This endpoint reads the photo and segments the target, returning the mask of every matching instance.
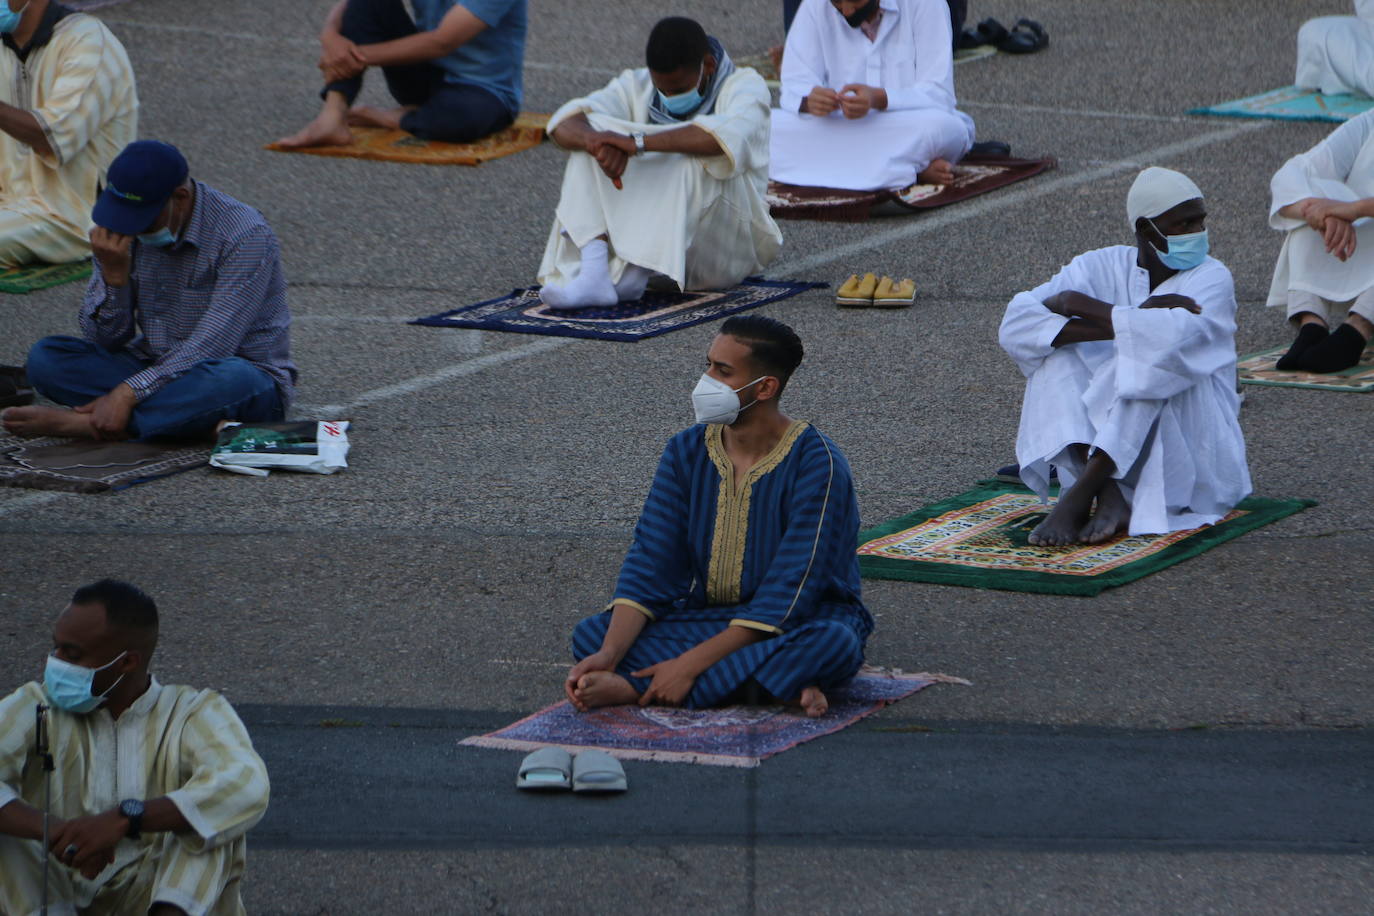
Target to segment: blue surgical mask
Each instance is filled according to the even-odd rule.
[[[658,90],[658,96],[664,109],[675,116],[681,117],[690,113],[700,106],[704,98],[700,90],[700,86],[704,72],[704,64],[696,86],[692,90],[674,95],[667,95]]]
[[[1201,264],[1209,254],[1208,234],[1206,229],[1199,232],[1186,234],[1167,236],[1168,248],[1167,252],[1155,248],[1156,254],[1165,266],[1178,271],[1189,270]]]
[[[165,248],[170,246],[176,242],[176,236],[172,233],[168,227],[164,227],[154,233],[148,234],[139,234],[137,237],[140,243],[149,246],[159,248]]]
[[[78,714],[89,713],[102,704],[111,692],[123,679],[123,675],[101,695],[92,695],[93,681],[96,673],[112,666],[121,660],[128,652],[124,652],[109,663],[99,668],[87,668],[64,661],[53,655],[48,655],[44,675],[44,690],[51,703],[59,709]]]
[[[29,4],[27,3],[17,12],[10,10],[7,4],[0,0],[0,33],[12,33],[18,26],[23,13]]]

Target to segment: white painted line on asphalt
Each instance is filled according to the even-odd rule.
[[[1127,112],[1029,105],[1013,103],[981,102],[960,98],[959,107],[974,107],[1002,109],[1011,111],[1061,115],[1159,122],[1188,123],[1197,123],[1202,116],[1170,115],[1158,115],[1145,113]]]
[[[299,38],[292,38],[279,35],[236,32],[177,25],[166,23],[102,17],[104,24],[124,27],[143,28],[183,34],[191,34],[218,39],[225,38],[237,41],[271,44],[283,44],[314,48],[318,47],[318,40]]]
[[[454,379],[474,374],[488,368],[532,356],[567,345],[572,342],[570,338],[546,337],[523,346],[495,352],[448,366],[438,371],[365,392],[347,403],[322,406],[314,409],[323,414],[337,414],[373,404],[380,401],[414,393]]]
[[[497,658],[489,659],[489,663],[515,667],[546,667],[562,669],[566,669],[571,666],[566,662],[553,662]]]
[[[982,197],[954,208],[942,209],[888,230],[876,233],[847,244],[827,247],[817,254],[795,260],[786,260],[770,265],[769,276],[796,276],[819,267],[872,252],[876,248],[896,242],[939,231],[953,224],[993,213],[1003,213],[1034,199],[1137,169],[1141,162],[1157,163],[1256,131],[1265,130],[1280,121],[1247,121],[1229,128],[1210,132],[1141,152],[1087,171],[1063,175],[1050,180],[1033,179],[1031,183],[1009,193]]]
[[[0,502],[0,517],[12,511],[22,511],[57,501],[70,495],[66,493],[48,491],[30,493],[16,498]]]

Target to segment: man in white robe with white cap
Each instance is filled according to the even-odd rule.
[[[1374,97],[1374,0],[1354,0],[1355,16],[1325,16],[1306,21],[1298,32],[1295,84],[1301,88],[1318,90],[1325,94],[1353,93]]]
[[[1271,179],[1270,225],[1287,233],[1277,261],[1267,301],[1268,306],[1285,306],[1290,322],[1298,326],[1296,339],[1288,352],[1276,363],[1279,369],[1329,373],[1355,366],[1374,332],[1374,226],[1368,218],[1374,217],[1374,114],[1372,110],[1346,122],[1315,147],[1288,160]]]
[[[780,107],[773,111],[769,178],[792,185],[860,190],[903,188],[915,183],[951,184],[954,165],[971,149],[975,133],[973,119],[956,108],[950,14],[945,0],[804,0],[788,33],[782,61]]]
[[[1132,535],[1165,533],[1218,522],[1251,490],[1235,384],[1235,289],[1229,269],[1208,255],[1203,194],[1191,180],[1177,171],[1152,166],[1139,173],[1129,192],[1126,205],[1136,244],[1105,247],[1077,256],[1049,282],[1012,298],[1000,327],[1000,341],[1027,378],[1016,450],[1022,479],[1047,502],[1051,468],[1057,468],[1062,490],[1056,505],[1028,537],[1032,544],[1050,546],[1103,542],[1127,531]]]
[[[684,290],[729,288],[773,261],[783,241],[766,202],[770,94],[762,78],[751,68],[736,68],[720,43],[689,18],[671,17],[658,21],[648,37],[645,68],[624,71],[601,90],[566,103],[550,118],[548,133],[561,147],[571,150],[556,216],[538,274],[543,302],[560,309],[603,307],[640,298],[651,276],[659,273]]]

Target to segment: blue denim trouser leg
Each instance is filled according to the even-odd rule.
[[[127,431],[132,439],[144,439],[160,436],[204,436],[222,419],[250,422],[278,421],[284,419],[285,407],[273,378],[249,361],[237,357],[202,361],[138,404],[133,410]],[[42,339],[30,349],[27,368],[31,385],[44,396],[60,404],[73,407],[83,405],[105,394],[152,363],[125,351],[111,352],[85,340],[66,336],[55,336]]]

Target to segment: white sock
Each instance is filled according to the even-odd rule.
[[[633,264],[627,264],[620,280],[614,284],[618,300],[622,302],[638,300],[642,297],[652,273],[649,269]]]
[[[543,302],[555,308],[570,309],[611,306],[617,303],[616,289],[609,276],[608,254],[609,250],[606,240],[594,239],[581,249],[581,263],[578,275],[563,285],[546,284],[541,288],[540,297]]]

